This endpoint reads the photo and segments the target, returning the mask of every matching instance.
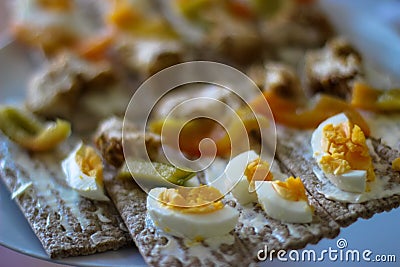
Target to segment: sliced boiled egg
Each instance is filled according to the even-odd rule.
[[[212,237],[225,235],[232,231],[238,222],[239,212],[235,209],[229,206],[225,206],[220,200],[224,197],[219,190],[213,187],[207,186],[194,187],[162,188],[154,188],[149,192],[147,200],[147,209],[150,217],[156,226],[165,232],[180,237],[185,237],[197,241]]]
[[[274,181],[256,181],[255,184],[258,201],[266,213],[271,217],[278,220],[290,223],[308,223],[312,221],[313,213],[313,208],[309,205],[304,186],[300,178],[295,178],[291,177],[283,181],[278,180]]]
[[[253,151],[247,151],[240,154],[231,160],[228,164],[225,174],[230,181],[237,182],[231,192],[241,205],[247,204],[251,202],[257,202],[257,197],[254,186],[254,181],[272,180],[273,176],[271,172],[269,172],[270,167],[268,163],[260,159],[259,155]]]
[[[284,175],[278,170],[270,171],[270,165],[266,162],[260,159],[259,155],[252,151],[247,151],[237,156],[230,161],[226,169],[226,177],[233,181],[238,181],[232,192],[233,196],[237,199],[240,204],[244,205],[253,202],[258,202],[269,216],[275,219],[292,223],[305,223],[312,222],[313,208],[309,205],[304,186],[300,178],[295,178],[291,177],[285,180]]]
[[[375,181],[375,176],[374,169],[364,133],[358,125],[352,123],[343,112],[322,122],[314,132],[311,139],[311,144],[313,152],[313,156],[316,160],[320,168],[324,174],[335,186],[344,191],[358,193],[362,193],[368,190],[368,182]]]
[[[101,158],[92,147],[80,143],[62,163],[62,169],[66,176],[66,183],[84,197],[94,200],[103,201],[109,201],[109,198],[104,194],[103,177],[103,166]]]

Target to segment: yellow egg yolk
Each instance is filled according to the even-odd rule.
[[[248,164],[246,168],[244,173],[249,183],[256,181],[272,181],[273,179],[273,174],[269,171],[270,167],[270,166],[267,161],[263,161],[259,158],[258,158]]]
[[[397,158],[392,161],[392,169],[396,171],[400,171],[400,157]]]
[[[338,175],[342,174],[350,170],[363,170],[367,171],[367,181],[375,181],[375,175],[371,157],[366,143],[365,135],[359,126],[348,121],[335,126],[331,124],[326,125],[323,129],[322,143],[323,151],[328,155],[324,155],[319,162],[322,170],[327,173]]]
[[[222,193],[217,189],[213,187],[207,186],[202,186],[198,187],[182,187],[169,189],[165,189],[159,196],[159,201],[165,204],[169,208],[177,210],[181,212],[186,213],[200,214],[213,212],[223,208],[224,206],[222,202],[220,201],[223,197]]]
[[[304,186],[300,178],[289,177],[286,181],[282,181],[278,180],[272,182],[273,187],[278,194],[285,199],[292,201],[307,201],[308,203],[308,198],[307,198]]]
[[[92,147],[88,146],[82,145],[80,149],[76,152],[75,159],[76,162],[80,169],[84,174],[95,178],[97,182],[102,183],[103,175],[103,167],[101,158]]]
[[[73,6],[73,1],[71,0],[38,0],[38,5],[43,8],[50,11],[63,12],[72,10]]]

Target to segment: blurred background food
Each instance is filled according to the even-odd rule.
[[[178,63],[193,60],[213,60],[237,67],[251,77],[264,92],[263,97],[272,102],[272,111],[280,123],[300,128],[311,128],[325,118],[311,115],[336,112],[336,108],[348,110],[363,109],[386,115],[400,110],[400,0],[379,1],[371,0],[267,0],[57,0],[1,0],[0,5],[0,61],[2,65],[0,75],[0,100],[10,101],[9,92],[23,92],[19,97],[24,97],[26,108],[45,119],[63,118],[71,121],[75,132],[92,132],[101,120],[113,116],[123,116],[128,101],[140,83],[158,71]],[[304,111],[296,117],[292,115],[299,110]]]

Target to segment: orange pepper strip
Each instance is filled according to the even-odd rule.
[[[300,106],[296,103],[290,100],[285,99],[270,91],[266,91],[259,97],[255,99],[251,105],[255,110],[257,112],[262,112],[261,107],[265,102],[265,100],[261,98],[263,97],[267,100],[273,114],[276,122],[282,124],[292,127],[302,129],[313,129],[317,128],[319,124],[330,117],[342,112],[346,114],[352,122],[358,125],[363,131],[366,136],[369,136],[370,132],[369,126],[357,110],[344,101],[334,97],[322,94],[315,96],[307,106]]]
[[[107,50],[108,50],[112,43],[114,39],[114,33],[110,30],[103,34],[89,39],[84,41],[76,46],[76,50],[78,54],[87,59],[92,60],[98,60],[104,58]]]
[[[400,89],[382,90],[376,89],[364,83],[358,82],[354,84],[353,88],[351,104],[355,107],[373,111],[400,111]]]
[[[352,95],[351,104],[355,107],[361,108],[369,110],[374,110],[376,109],[375,102],[376,102],[378,97],[379,97],[379,92],[378,92],[364,83],[355,83],[353,87]]]
[[[255,16],[254,12],[251,10],[249,6],[248,6],[244,3],[237,1],[228,1],[227,4],[228,10],[235,16],[245,19],[253,19]]]
[[[223,128],[216,122],[210,119],[204,118],[200,118],[186,124],[182,130],[179,137],[179,143],[181,150],[192,156],[198,157],[202,155],[201,154],[199,148],[200,141],[205,138],[209,138],[216,142],[220,137],[221,133],[225,132]],[[217,155],[221,156],[224,152],[217,146]],[[212,155],[211,152],[206,150],[204,152],[206,157]],[[228,145],[230,150],[230,143],[226,145]]]
[[[205,118],[198,118],[186,123],[184,120],[175,120],[175,119],[155,121],[150,123],[149,127],[152,132],[164,135],[165,141],[168,145],[174,145],[175,138],[178,130],[182,128],[179,134],[179,149],[183,152],[193,157],[200,157],[199,142],[205,138],[211,138],[217,145],[217,155],[221,156],[229,152],[231,147],[229,139],[225,140],[225,131],[223,127],[213,120]],[[208,151],[204,151],[207,156],[211,155]],[[224,139],[222,143],[217,141]]]
[[[159,134],[163,132],[166,143],[173,146],[173,142],[178,129],[179,129],[183,126],[182,130],[179,133],[179,146],[180,150],[188,155],[195,157],[199,157],[201,154],[199,148],[200,141],[205,138],[211,138],[215,143],[218,156],[228,156],[232,151],[232,143],[239,142],[245,137],[238,135],[243,124],[247,133],[254,131],[260,130],[260,127],[266,126],[268,123],[267,119],[258,114],[252,114],[250,110],[246,109],[240,109],[236,112],[240,118],[240,121],[233,120],[228,124],[226,129],[218,123],[210,119],[204,118],[198,118],[185,124],[185,121],[171,119],[167,121],[165,120],[154,121],[150,123],[149,127],[152,132]],[[211,151],[204,151],[206,156],[210,156]]]
[[[227,126],[227,132],[216,131],[213,133],[217,133],[223,134],[223,137],[218,138],[216,144],[218,152],[218,155],[224,156],[228,156],[232,152],[237,154],[239,147],[235,146],[235,151],[233,151],[231,143],[236,144],[239,142],[245,142],[245,137],[240,135],[241,131],[241,128],[243,125],[247,133],[250,133],[254,131],[257,132],[261,131],[264,127],[268,127],[269,123],[268,119],[261,114],[254,114],[251,110],[247,108],[241,108],[236,111],[237,115],[239,116],[240,120],[233,119]]]
[[[49,11],[58,12],[66,12],[70,11],[74,8],[74,4],[73,1],[67,0],[56,0],[58,1],[50,0],[39,0],[38,3],[40,6],[40,7]]]

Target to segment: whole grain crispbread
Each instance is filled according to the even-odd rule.
[[[400,151],[397,150],[389,146],[384,144],[381,139],[372,138],[372,136],[370,139],[372,144],[374,148],[376,153],[378,154],[380,158],[390,163],[391,162],[397,158],[400,157]]]
[[[315,244],[323,238],[334,238],[340,233],[340,227],[326,212],[312,196],[307,193],[309,202],[314,208],[314,214],[312,223],[287,223],[276,220],[268,216],[259,204],[253,203],[243,206],[237,203],[233,200],[229,202],[231,206],[237,206],[241,213],[239,219],[239,223],[236,228],[237,234],[252,251],[258,251],[264,244],[270,249],[300,249],[309,244]],[[282,164],[276,160],[272,164],[277,164],[281,172],[289,177],[294,175]],[[252,218],[252,220],[247,219]]]
[[[389,211],[400,206],[400,195],[395,194],[389,197],[385,197],[378,199],[369,200],[362,203],[345,203],[328,199],[319,191],[321,183],[313,171],[314,168],[318,168],[317,164],[312,157],[311,145],[310,142],[312,132],[286,128],[278,126],[279,135],[277,149],[277,158],[289,169],[296,175],[300,175],[306,188],[309,192],[327,212],[340,226],[345,227],[353,223],[359,218],[367,219],[378,213],[385,211]],[[373,151],[370,150],[374,166],[380,166],[374,170],[378,180],[381,177],[389,177],[389,186],[400,184],[400,173],[392,170],[390,159],[398,155],[398,151],[392,149],[382,144],[377,140],[369,137],[367,142],[371,142]]]
[[[133,243],[117,211],[111,202],[97,202],[81,197],[65,184],[60,163],[70,148],[68,144],[53,152],[41,154],[31,154],[10,141],[4,135],[0,134],[0,176],[9,190],[14,193],[25,185],[29,185],[16,196],[15,200],[42,244],[47,254],[52,258],[56,258],[92,254],[109,250],[115,250]]]
[[[223,242],[217,247],[210,245],[205,241],[199,243],[188,245],[186,240],[172,236],[158,229],[147,216],[146,205],[147,196],[132,179],[125,180],[111,177],[106,177],[105,186],[126,224],[139,250],[148,264],[152,266],[211,266],[215,263],[224,266],[232,266],[240,262],[242,267],[257,261],[257,252],[265,246],[276,251],[283,249],[300,249],[311,243],[316,243],[323,238],[335,238],[339,232],[339,226],[310,195],[310,202],[315,208],[315,215],[312,223],[306,224],[291,224],[278,221],[268,217],[258,204],[240,206],[230,193],[224,199],[225,204],[237,209],[240,213],[239,222],[234,230],[230,235],[231,241],[225,244]]]
[[[246,245],[250,251],[257,251],[266,246],[270,249],[278,250],[283,249],[287,250],[292,249],[300,249],[309,244],[315,244],[323,238],[334,238],[339,234],[340,230],[339,226],[322,208],[316,201],[309,201],[316,209],[311,223],[287,223],[276,220],[268,216],[257,203],[253,203],[244,207],[238,207],[241,212],[239,223],[235,230],[239,237]],[[262,223],[258,224],[256,216],[261,216],[265,218]],[[255,220],[246,222],[246,218],[255,216]]]
[[[151,266],[233,266],[239,262],[243,266],[247,266],[254,262],[246,248],[234,233],[230,234],[231,238],[226,244],[222,243],[218,248],[204,242],[195,242],[189,245],[184,239],[172,236],[157,229],[147,216],[146,203],[147,196],[134,181],[133,179],[125,180],[109,177],[105,182],[105,186],[126,224],[140,252],[147,263]]]

